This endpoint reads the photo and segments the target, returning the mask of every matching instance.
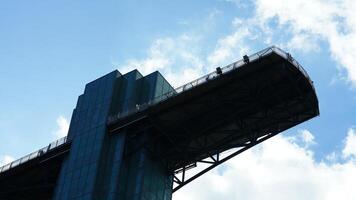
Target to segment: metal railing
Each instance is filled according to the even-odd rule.
[[[51,143],[47,146],[38,150],[23,157],[5,165],[1,167],[0,168],[0,173],[1,173],[10,169],[26,162],[33,159],[38,157],[62,145],[67,143],[68,141],[67,136],[62,138],[61,138]]]
[[[138,105],[131,109],[129,109],[112,116],[109,116],[108,120],[108,124],[114,123],[116,121],[121,118],[123,118],[140,111],[142,111],[151,106],[164,101],[167,99],[189,90],[197,86],[214,79],[222,74],[228,73],[238,68],[247,64],[247,62],[242,59],[233,63],[221,68],[221,74],[216,71],[210,73],[190,82],[183,85],[175,89],[153,99],[145,103]],[[311,79],[306,72],[302,67],[290,54],[285,52],[279,48],[274,46],[272,46],[258,52],[248,56],[250,62],[255,61],[274,52],[286,59],[295,66],[303,73],[310,83],[312,83]]]

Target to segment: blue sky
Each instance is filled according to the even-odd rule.
[[[320,104],[320,116],[285,132],[276,142],[291,148],[291,152],[301,152],[303,159],[294,162],[308,163],[304,159],[311,161],[312,170],[318,171],[323,164],[334,174],[347,173],[349,177],[355,177],[355,172],[356,138],[356,18],[352,11],[356,9],[356,4],[349,0],[326,1],[316,0],[300,0],[287,3],[280,0],[269,1],[265,0],[246,1],[234,0],[188,1],[79,1],[11,1],[3,0],[0,4],[0,162],[5,162],[22,156],[43,146],[65,134],[77,98],[82,92],[86,83],[115,69],[125,72],[137,68],[145,74],[158,70],[162,72],[173,85],[177,86],[210,72],[218,66],[222,66],[238,60],[245,54],[251,54],[270,45],[276,45],[289,52],[301,63],[314,81]],[[250,160],[263,159],[270,146],[266,145],[249,154]],[[226,199],[254,199],[254,197],[234,195],[229,197],[230,191],[213,191],[210,197],[227,195]],[[181,200],[183,195],[189,195],[198,199],[208,199],[197,195],[191,190],[184,190],[173,197]],[[315,194],[328,187],[315,182]],[[292,183],[288,191],[301,199]],[[211,180],[218,172],[214,171],[203,178]],[[222,166],[229,169],[236,169],[232,162]],[[202,181],[196,181],[192,187],[202,187]],[[335,170],[335,166],[340,166],[345,171]],[[290,165],[284,159],[281,165],[287,163],[286,170]],[[322,172],[311,177],[324,176]],[[310,196],[310,199],[316,199],[321,196]],[[346,184],[348,180],[342,178],[341,182]],[[305,168],[296,168],[302,172]],[[270,169],[264,165],[262,169]]]

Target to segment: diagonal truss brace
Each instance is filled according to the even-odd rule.
[[[268,134],[263,136],[257,139],[256,141],[247,143],[245,146],[238,149],[234,152],[227,156],[223,158],[220,158],[220,153],[215,154],[214,156],[210,156],[210,157],[212,161],[202,160],[196,161],[202,163],[210,164],[211,165],[197,173],[189,178],[186,178],[186,171],[192,168],[197,166],[197,163],[190,164],[182,168],[175,171],[174,174],[173,180],[176,185],[173,189],[173,193],[202,175],[221,164],[241,153],[262,142],[278,134],[279,133],[270,133]],[[182,173],[181,174],[180,178],[176,175],[180,173]]]

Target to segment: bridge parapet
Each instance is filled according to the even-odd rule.
[[[275,46],[271,46],[248,56],[244,56],[244,58],[221,68],[219,67],[214,71],[201,77],[183,85],[176,88],[143,104],[137,105],[133,108],[124,111],[108,117],[108,125],[113,124],[121,119],[133,114],[144,110],[149,107],[157,104],[175,96],[181,93],[189,90],[197,86],[207,82],[216,78],[220,75],[228,73],[236,69],[249,63],[257,60],[272,53],[276,53],[287,60],[301,71],[311,84],[314,90],[314,86],[309,76],[305,70],[290,54]]]
[[[0,173],[2,173],[9,170],[13,168],[29,161],[43,155],[48,152],[65,144],[69,142],[69,141],[67,138],[67,136],[64,137],[59,139],[42,148],[23,157],[5,165],[1,167],[0,168]]]

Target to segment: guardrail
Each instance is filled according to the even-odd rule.
[[[310,82],[314,90],[314,87],[310,78],[306,72],[303,68],[290,54],[285,52],[279,48],[274,46],[272,46],[258,52],[248,56],[249,61],[247,62],[242,59],[235,62],[224,67],[222,67],[220,72],[216,71],[210,73],[190,82],[162,95],[151,100],[145,103],[138,105],[131,109],[126,110],[117,114],[118,115],[109,116],[108,120],[108,124],[111,124],[120,119],[128,116],[137,112],[142,111],[151,106],[164,101],[167,99],[177,95],[181,93],[191,89],[206,82],[214,79],[220,75],[225,74],[235,69],[254,61],[255,61],[274,52],[286,59],[300,70]]]
[[[12,162],[1,167],[0,168],[0,173],[1,173],[10,169],[26,162],[33,159],[38,157],[58,147],[67,143],[68,141],[67,136],[62,138],[61,138],[51,143],[47,146],[38,150],[23,157]]]

